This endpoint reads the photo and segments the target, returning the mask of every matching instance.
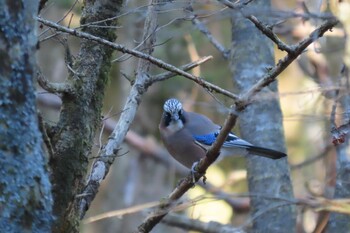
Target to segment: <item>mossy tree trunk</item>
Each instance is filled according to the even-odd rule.
[[[58,217],[54,225],[54,232],[78,232],[79,228],[79,215],[78,204],[79,200],[77,197],[81,192],[84,186],[85,178],[88,168],[88,160],[91,150],[95,133],[101,122],[101,112],[105,89],[107,82],[110,69],[113,50],[110,48],[92,41],[82,40],[79,53],[72,67],[74,71],[70,75],[66,82],[72,87],[70,91],[62,93],[62,108],[58,123],[54,126],[49,134],[54,152],[54,155],[50,163],[53,173],[52,177],[54,201],[54,214]],[[115,29],[112,27],[116,25],[116,18],[122,6],[122,0],[85,0],[81,20],[82,25],[91,24],[82,28],[83,31],[106,39],[113,42],[116,38]],[[100,22],[92,25],[93,22]]]

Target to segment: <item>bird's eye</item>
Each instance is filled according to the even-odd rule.
[[[183,114],[183,110],[182,109],[178,111],[178,115],[181,116]]]
[[[168,112],[165,112],[165,116],[168,118],[172,117],[170,116],[172,115]]]

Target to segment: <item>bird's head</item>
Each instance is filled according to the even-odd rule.
[[[184,123],[185,123],[184,114],[184,110],[183,110],[181,102],[179,100],[172,98],[173,99],[168,99],[164,104],[163,108],[164,112],[163,115],[165,126],[166,127],[173,127],[175,131],[175,127],[178,130],[182,128]]]

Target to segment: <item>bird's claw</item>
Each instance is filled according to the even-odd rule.
[[[191,168],[191,181],[194,185],[196,182],[196,173],[199,173],[196,168],[199,162],[194,162]],[[207,179],[205,175],[205,173],[203,174],[201,174],[203,178],[203,183],[205,184]]]
[[[194,162],[191,168],[191,177],[192,177],[191,181],[194,185],[196,181],[195,179],[195,175],[197,172],[196,168],[198,164],[198,162]]]

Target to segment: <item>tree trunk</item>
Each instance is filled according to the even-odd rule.
[[[344,143],[337,146],[337,172],[335,189],[334,198],[350,198],[350,162],[348,158],[348,153],[349,139]],[[330,216],[327,227],[327,232],[331,233],[334,232],[350,232],[350,216],[347,214],[335,213],[331,213]],[[350,102],[350,96],[346,93],[341,99],[340,103],[343,111],[345,112],[343,116],[343,122],[349,122],[350,116],[350,108],[349,110]]]
[[[28,0],[26,1],[0,1],[0,47],[0,134],[0,209],[0,226],[2,232],[50,232],[52,220],[52,205],[51,186],[47,169],[47,163],[42,146],[42,138],[38,127],[38,123],[35,100],[34,75],[36,75],[36,47],[37,41],[35,16],[38,9],[38,0]]]
[[[85,178],[88,168],[88,160],[96,131],[101,122],[101,113],[106,83],[107,85],[108,75],[110,69],[113,50],[110,48],[92,41],[82,40],[78,56],[72,67],[75,73],[71,72],[67,82],[72,86],[72,91],[63,93],[62,96],[62,109],[57,126],[54,127],[51,135],[52,143],[55,154],[50,163],[53,171],[52,179],[54,200],[54,214],[58,217],[54,225],[54,232],[78,232],[80,219],[77,202],[80,200],[75,196],[80,194],[85,184]],[[81,20],[82,25],[91,24],[82,28],[83,31],[101,37],[110,41],[114,41],[116,37],[115,33],[116,17],[122,6],[122,0],[85,0]]]
[[[287,159],[272,160],[255,156],[248,155],[247,158],[248,182],[249,190],[251,194],[251,213],[253,224],[253,232],[288,233],[295,232],[296,220],[294,206],[286,206],[284,202],[273,198],[273,197],[292,198],[293,194]],[[231,68],[233,75],[233,81],[240,93],[247,91],[261,77],[268,71],[268,68],[274,66],[274,51],[272,42],[264,35],[249,21],[243,17],[241,13],[234,12],[232,18],[232,27]],[[279,100],[275,97],[278,93],[276,81],[264,89],[259,95],[256,101],[250,105],[240,114],[239,121],[240,130],[242,138],[256,145],[282,151],[285,151],[285,143],[283,134],[282,115]],[[256,15],[261,21],[266,21],[267,17],[263,17],[262,14],[268,14],[270,7],[270,0],[258,0],[250,3],[243,11]],[[270,98],[260,98],[267,93],[269,94]],[[276,95],[270,95],[274,92]]]

